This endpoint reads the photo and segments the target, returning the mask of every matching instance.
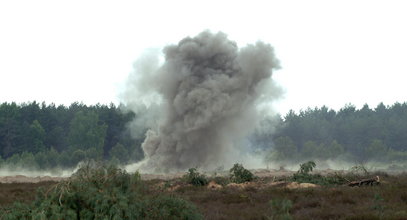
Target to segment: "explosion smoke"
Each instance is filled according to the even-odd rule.
[[[271,80],[272,70],[278,68],[279,64],[270,45],[262,42],[247,46],[239,50],[235,42],[228,40],[224,33],[213,33],[206,31],[193,38],[188,37],[182,40],[176,45],[171,45],[164,48],[165,61],[162,66],[147,68],[148,64],[142,62],[138,66],[154,73],[141,79],[143,86],[148,82],[147,86],[162,97],[161,110],[157,128],[147,131],[146,138],[142,146],[146,158],[141,167],[142,170],[156,171],[160,172],[185,170],[191,167],[212,168],[228,158],[236,150],[236,146],[256,125],[258,114],[255,107],[266,99],[279,96],[280,92]],[[139,97],[141,91],[144,95],[152,91],[144,92],[138,88],[138,96],[130,97],[132,90],[127,91],[127,98],[133,100]],[[144,62],[152,61],[146,58]]]

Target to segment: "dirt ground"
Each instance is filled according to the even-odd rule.
[[[296,184],[284,181],[284,177],[292,175],[293,171],[279,170],[253,170],[254,174],[259,177],[255,182],[242,184],[234,184],[220,185],[212,182],[209,186],[198,187],[187,184],[180,178],[184,173],[161,175],[143,174],[142,177],[152,194],[166,194],[181,197],[195,204],[206,219],[270,219],[279,210],[272,205],[272,201],[290,201],[292,205],[288,209],[289,215],[294,219],[407,219],[407,174],[381,176],[382,185],[374,186],[355,187],[341,186],[317,186]],[[0,207],[9,205],[16,201],[31,202],[35,198],[36,190],[40,187],[50,188],[64,178],[11,176],[13,177],[0,177]],[[323,174],[333,172],[329,170],[317,171]]]

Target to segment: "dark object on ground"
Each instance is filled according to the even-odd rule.
[[[356,181],[353,181],[349,183],[348,182],[348,186],[352,186],[350,187],[357,186],[368,185],[372,186],[374,185],[378,185],[380,184],[380,180],[379,176],[374,177],[376,178],[365,179]]]

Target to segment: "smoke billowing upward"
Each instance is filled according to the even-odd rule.
[[[137,91],[130,89],[126,92],[126,102],[134,102],[139,98],[155,92],[161,97],[160,112],[157,126],[147,131],[145,140],[142,145],[146,158],[141,167],[142,170],[157,171],[174,171],[183,170],[197,166],[201,168],[212,168],[231,158],[238,145],[255,127],[258,117],[256,106],[265,100],[269,101],[280,94],[280,90],[276,87],[271,79],[272,70],[278,68],[279,64],[274,55],[273,48],[268,44],[261,42],[239,49],[235,42],[228,40],[224,33],[213,33],[206,31],[193,38],[188,37],[182,40],[176,45],[167,46],[163,51],[165,58],[164,63],[160,66],[156,63],[157,59],[143,58],[136,66],[136,72],[145,75],[132,82]],[[145,62],[152,62],[151,66]]]

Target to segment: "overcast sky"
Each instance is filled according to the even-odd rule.
[[[261,40],[273,45],[282,67],[273,76],[285,90],[285,97],[275,106],[283,115],[290,109],[296,110],[325,105],[331,108],[338,109],[350,102],[360,108],[366,102],[372,107],[383,101],[386,105],[407,101],[406,75],[407,71],[407,1],[340,0],[334,1],[236,1],[100,1],[54,1],[56,0],[17,1],[0,1],[0,102],[11,102],[42,101],[68,105],[76,100],[87,104],[119,102],[118,96],[128,75],[132,70],[134,61],[148,48],[160,49],[166,45],[175,43],[187,36],[194,36],[203,30],[222,31],[241,46]]]

